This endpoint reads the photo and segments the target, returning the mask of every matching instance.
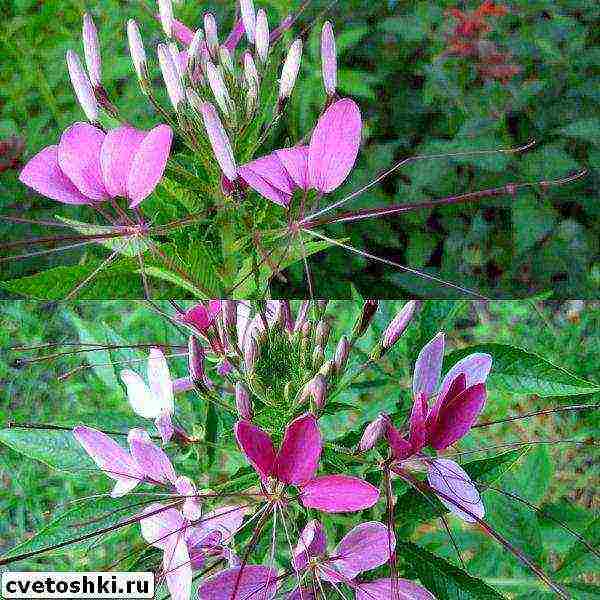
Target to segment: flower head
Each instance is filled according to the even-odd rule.
[[[126,125],[110,130],[106,133],[90,124],[80,122],[72,125],[62,134],[59,144],[46,147],[31,159],[22,170],[19,178],[21,182],[47,197],[67,204],[90,204],[113,197],[126,197],[131,208],[136,207],[153,192],[163,175],[171,147],[172,129],[166,125],[159,125],[147,132]]]

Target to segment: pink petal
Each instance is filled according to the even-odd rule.
[[[355,589],[355,600],[436,600],[435,596],[421,586],[411,581],[399,578],[394,581],[391,579],[385,578],[366,583],[360,583]]]
[[[177,478],[173,467],[170,460],[163,450],[154,444],[147,433],[141,429],[136,428],[129,431],[128,440],[131,453],[140,470],[150,482],[160,484],[173,484]]]
[[[309,188],[308,173],[308,156],[309,150],[308,146],[296,146],[275,151],[275,153],[294,183],[301,189],[306,190]]]
[[[174,428],[171,417],[171,414],[165,411],[160,414],[154,421],[157,430],[162,439],[163,443],[164,444],[168,443],[171,439],[174,434]]]
[[[303,485],[300,492],[300,499],[305,506],[326,512],[352,512],[362,510],[372,506],[379,500],[379,490],[369,483],[355,477],[340,475],[329,475],[316,478]]]
[[[429,399],[435,392],[437,388],[441,371],[444,349],[444,335],[441,331],[427,344],[423,347],[418,356],[414,368],[413,381],[412,388],[414,397],[421,392]]]
[[[390,423],[387,427],[386,436],[392,450],[394,457],[399,460],[402,460],[407,458],[413,454],[412,444],[403,438],[397,428]]]
[[[427,432],[425,426],[428,405],[427,402],[427,398],[422,392],[415,397],[409,421],[410,427],[409,438],[413,453],[419,452],[425,445],[427,441]]]
[[[245,29],[242,20],[238,19],[235,23],[233,28],[223,45],[231,52],[233,52],[242,38],[245,33]]]
[[[171,600],[190,600],[192,584],[192,568],[189,553],[185,539],[185,532],[181,531],[171,536],[167,545],[164,550],[163,559],[163,571],[170,594]]]
[[[149,515],[141,517],[140,522],[141,535],[147,543],[157,548],[164,550],[169,544],[172,537],[185,533],[188,524],[177,509],[173,508],[165,508],[159,503],[154,503],[144,509],[142,515]]]
[[[185,498],[181,511],[187,520],[191,521],[195,521],[201,518],[202,514],[201,508],[196,487],[188,477],[180,476],[175,479],[174,484],[177,494]]]
[[[448,498],[438,496],[441,502],[453,513],[468,523],[473,523],[477,520],[465,510],[482,519],[485,514],[485,509],[479,493],[477,489],[466,472],[456,463],[449,459],[438,458],[431,461],[428,470],[427,478],[430,486]]]
[[[169,156],[173,134],[171,128],[166,125],[158,125],[149,132],[140,145],[133,159],[127,181],[127,196],[130,200],[130,209],[138,205],[153,192],[163,175]]]
[[[264,197],[274,202],[283,206],[288,206],[293,195],[295,187],[293,180],[288,174],[282,163],[278,158],[276,152],[243,165],[238,168],[238,174],[244,182]]]
[[[279,480],[289,484],[299,485],[313,477],[318,467],[322,449],[322,440],[316,417],[309,413],[297,418],[287,426],[281,446],[276,458],[275,475]]]
[[[316,599],[313,593],[310,589],[303,587],[299,588],[296,588],[288,595],[286,600],[316,600]]]
[[[469,431],[485,405],[486,397],[486,391],[485,384],[479,383],[468,388],[445,404],[440,410],[437,421],[430,435],[430,445],[437,450],[445,449],[462,437]]]
[[[43,149],[28,161],[18,177],[21,182],[44,196],[63,203],[72,204],[88,204],[93,201],[79,191],[62,171],[58,164],[58,145],[52,145]]]
[[[293,560],[294,568],[299,571],[305,569],[310,558],[318,556],[325,553],[327,541],[325,531],[321,523],[316,520],[310,520],[303,530],[299,538],[298,543],[293,553]]]
[[[213,534],[216,534],[215,541],[221,544],[229,543],[242,524],[248,507],[242,506],[226,505],[218,508],[205,514],[198,525],[190,528],[190,536],[188,540],[191,546],[198,544]]]
[[[275,451],[272,440],[264,431],[245,420],[239,420],[235,426],[235,433],[238,444],[245,454],[248,460],[263,479],[274,473],[275,459]]]
[[[269,600],[274,597],[277,591],[277,570],[260,565],[248,565],[222,571],[216,575],[204,581],[198,589],[198,600]]]
[[[180,21],[176,19],[171,19],[173,36],[179,41],[186,46],[189,46],[194,36],[194,32],[184,24]]]
[[[76,426],[73,431],[73,435],[86,451],[90,457],[105,474],[117,482],[118,487],[113,490],[113,496],[125,494],[142,481],[143,475],[135,462],[128,452],[112,439],[103,433],[95,429],[83,426]]]
[[[93,200],[103,200],[109,197],[104,185],[100,164],[100,154],[105,135],[103,131],[87,123],[80,123],[74,124],[62,133],[58,149],[58,164],[63,172],[79,190],[83,194]]]
[[[348,99],[342,99],[331,105],[319,120],[311,138],[308,159],[308,171],[311,187],[325,193],[335,190],[347,177],[354,165],[360,145],[362,125],[360,111],[356,103]]]
[[[335,570],[341,574],[346,580],[353,580],[361,573],[378,567],[388,562],[395,547],[395,537],[382,522],[366,522],[358,525],[345,535],[333,553],[331,563]]]
[[[127,181],[133,159],[140,145],[145,137],[146,133],[130,126],[125,125],[108,131],[101,148],[100,157],[100,163],[105,186],[108,193],[112,196],[118,196],[125,197],[127,193]]]
[[[477,383],[485,383],[492,366],[492,358],[489,354],[483,353],[473,353],[458,361],[446,374],[440,387],[440,396],[444,395],[452,383],[459,374],[464,374],[466,378],[465,386],[469,387]]]

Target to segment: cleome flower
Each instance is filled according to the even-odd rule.
[[[126,125],[105,132],[91,124],[80,122],[71,125],[62,135],[59,144],[46,147],[28,161],[19,176],[21,182],[45,196],[66,204],[93,204],[112,198],[123,197],[129,200],[129,208],[135,208],[152,193],[161,179],[169,156],[172,138],[172,129],[167,125],[159,125],[148,132]]]

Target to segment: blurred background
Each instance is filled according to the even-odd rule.
[[[600,279],[599,246],[600,81],[599,4],[593,0],[517,0],[497,2],[446,0],[396,1],[311,0],[293,31],[307,39],[301,75],[277,143],[292,143],[310,131],[325,99],[320,78],[319,33],[324,18],[331,20],[336,31],[339,57],[339,92],[359,102],[364,120],[363,145],[356,170],[332,201],[361,186],[400,159],[413,155],[520,146],[534,139],[537,145],[522,155],[503,155],[414,162],[345,207],[351,209],[421,201],[518,182],[534,182],[564,177],[588,168],[587,177],[561,187],[535,187],[517,194],[484,199],[475,203],[332,226],[329,233],[373,254],[423,270],[493,297],[521,297],[542,294],[552,298],[596,297]],[[125,115],[137,126],[147,127],[157,119],[139,90],[127,51],[125,21],[132,16],[140,22],[148,51],[160,40],[160,29],[152,15],[156,3],[112,0],[5,0],[0,38],[0,212],[34,219],[53,218],[58,212],[85,221],[85,209],[67,208],[31,193],[16,181],[21,164],[45,145],[56,142],[61,130],[84,115],[74,101],[63,56],[69,47],[81,52],[81,16],[88,9],[100,30],[105,85]],[[332,249],[311,258],[317,297],[350,298],[353,286],[371,297],[444,296],[453,292],[341,249]],[[0,264],[2,280],[21,277],[54,265],[75,263],[83,258],[75,252]],[[200,24],[206,2],[183,0],[176,5],[176,16],[192,27]],[[274,294],[293,297],[306,292],[301,264],[288,270],[288,283],[275,288]],[[299,5],[298,0],[257,0],[256,5],[267,7],[272,25]],[[5,241],[45,233],[41,227],[0,224],[0,234]],[[234,1],[212,0],[210,4],[220,23],[232,23]],[[141,293],[139,282],[133,281],[118,293],[137,298]]]
[[[117,375],[124,366],[143,371],[147,350],[120,348],[124,344],[186,344],[179,334],[145,302],[87,302],[51,305],[21,301],[0,304],[0,429],[10,422],[71,427],[81,423],[118,432],[149,424],[133,415]],[[490,523],[561,582],[567,584],[575,599],[598,598],[597,560],[552,520],[556,518],[597,546],[600,532],[598,527],[600,463],[597,449],[600,414],[598,410],[554,413],[475,429],[452,450],[462,452],[461,462],[497,455],[523,442],[534,442],[495,486],[542,508],[543,514],[491,489],[483,495]],[[338,437],[345,421],[362,426],[383,410],[393,411],[397,401],[410,405],[411,364],[422,345],[440,328],[446,331],[448,352],[483,343],[510,344],[531,352],[598,386],[600,306],[597,302],[527,302],[426,302],[414,323],[382,363],[340,397],[341,402],[354,404],[357,408],[322,419],[325,436]],[[77,469],[57,470],[0,444],[0,556],[17,543],[29,539],[52,518],[74,506],[74,500],[109,490],[110,481],[100,473]],[[508,553],[473,527],[468,527],[453,517],[449,522],[469,572],[518,600],[543,600],[553,597]],[[557,390],[568,380],[549,367],[547,376],[511,376],[509,365],[497,366],[488,380],[489,399],[479,423],[552,407],[598,402],[598,395],[550,396],[547,382],[554,376]],[[101,539],[9,566],[16,570],[100,570],[144,546],[137,525]],[[408,505],[397,511],[398,534],[457,564],[457,558],[439,519],[415,525]],[[328,314],[333,318],[332,341],[350,330],[361,305],[359,301],[339,301],[329,305]],[[402,302],[382,302],[372,328],[359,343],[358,365]],[[194,410],[193,394],[178,396],[177,407],[183,423]],[[72,538],[83,525],[80,517],[74,528],[59,525],[55,540]],[[187,375],[186,358],[170,358],[173,376]],[[177,469],[195,464],[193,456],[178,457]],[[88,350],[79,344],[113,345],[113,349]],[[65,460],[58,445],[52,461]],[[188,474],[197,479],[201,474],[192,468]],[[173,309],[166,303],[160,303],[165,312]],[[242,460],[240,456],[226,456],[227,460]],[[343,525],[351,516],[337,518]]]

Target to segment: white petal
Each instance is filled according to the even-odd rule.
[[[127,369],[120,372],[120,376],[127,389],[127,393],[129,401],[135,413],[145,418],[155,418],[160,415],[161,409],[155,398],[148,387],[140,376],[133,371]]]
[[[162,410],[172,413],[174,407],[173,384],[166,359],[163,353],[158,348],[153,348],[149,354],[147,370],[149,386],[152,393]]]

